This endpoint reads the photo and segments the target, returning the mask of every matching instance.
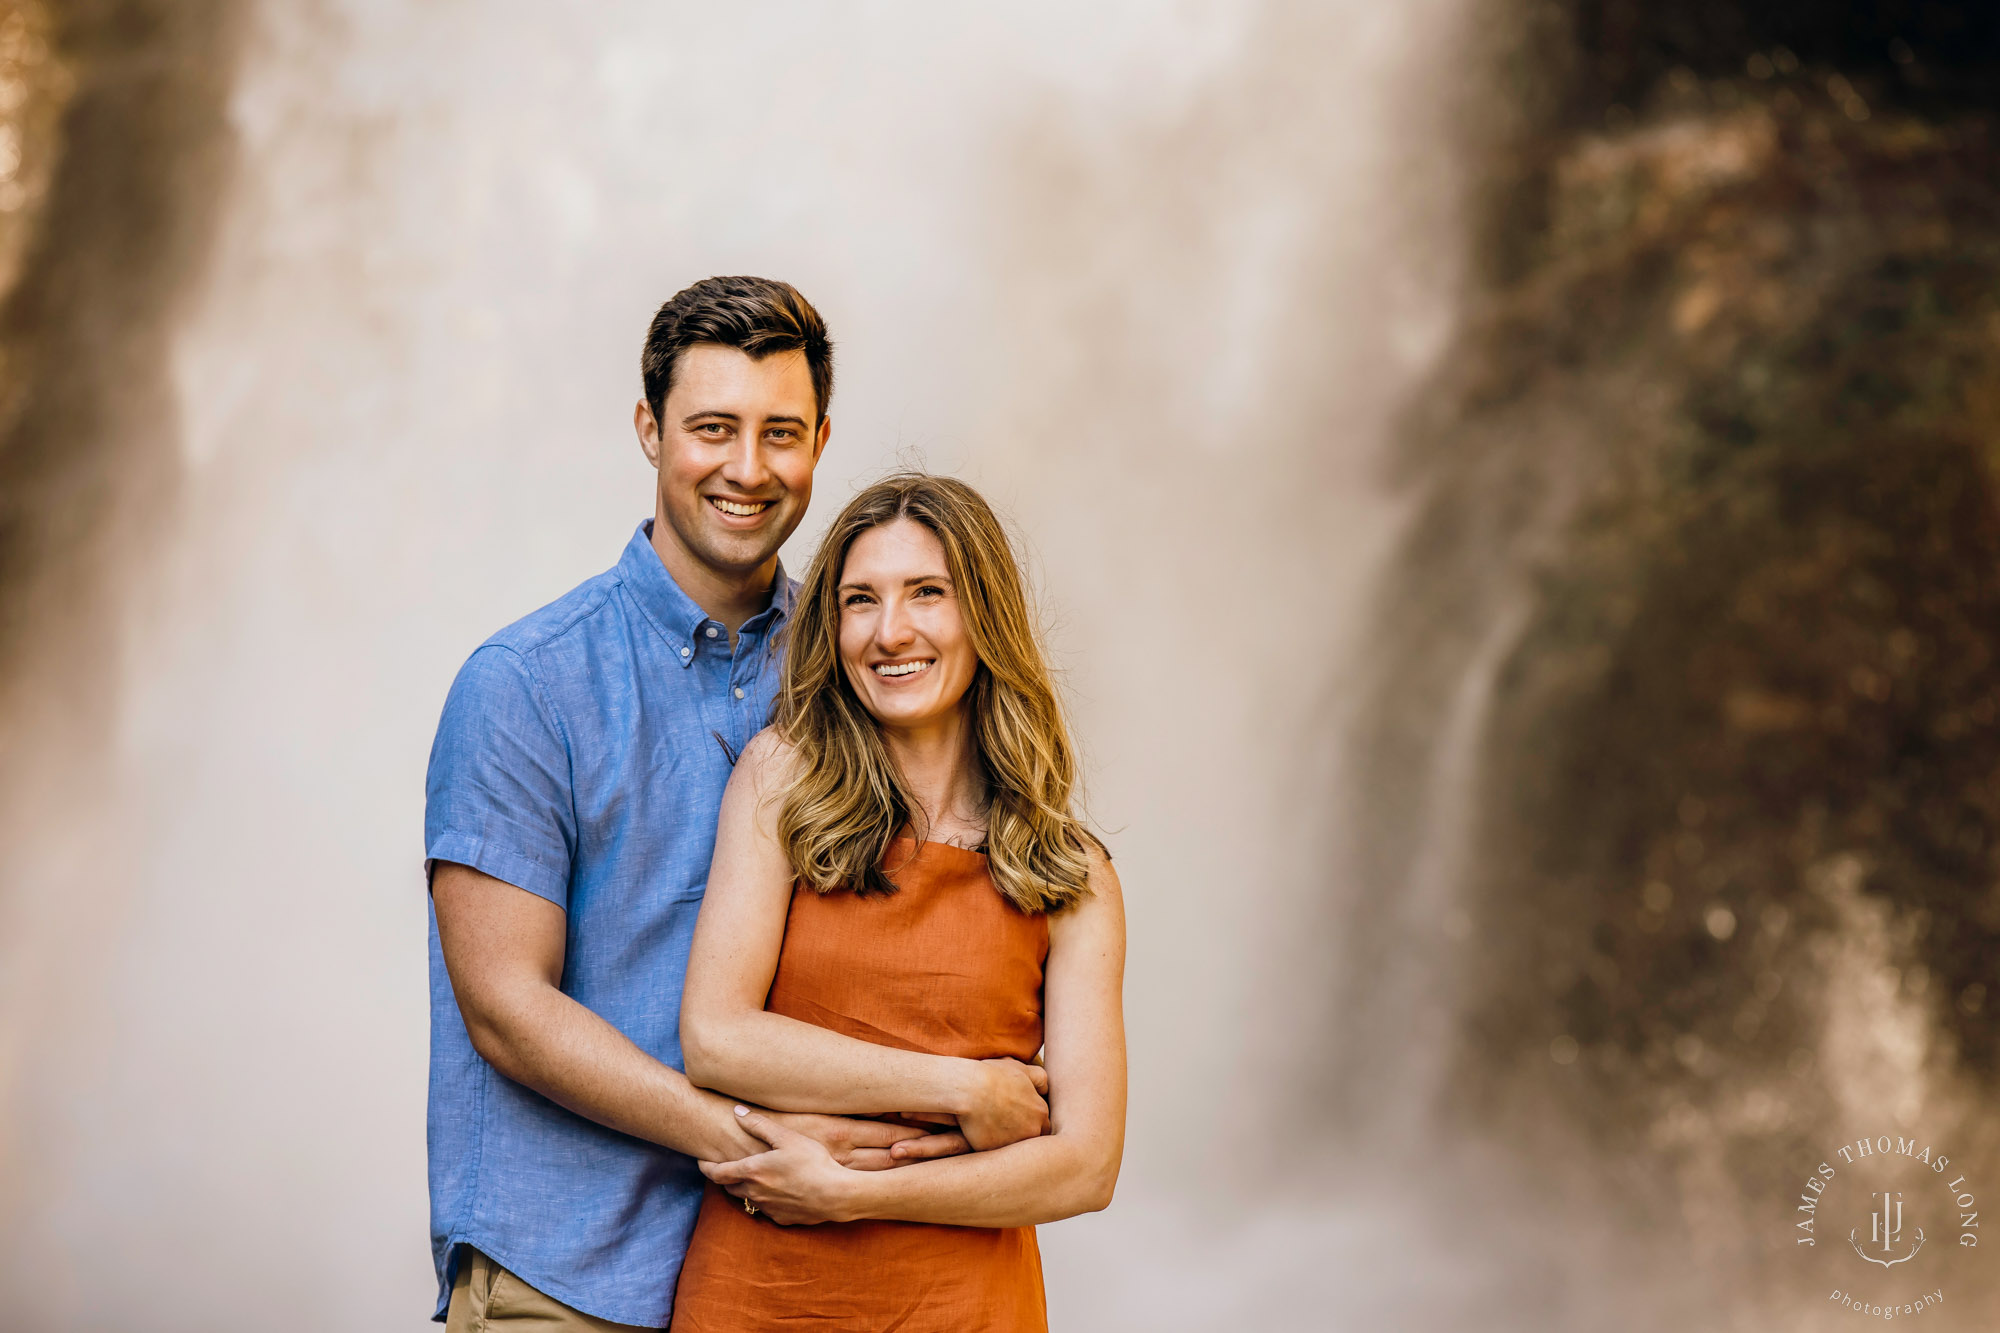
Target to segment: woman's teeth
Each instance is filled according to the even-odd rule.
[[[770,506],[771,502],[740,503],[709,496],[709,502],[724,513],[736,516],[754,516]]]
[[[928,659],[906,663],[877,665],[872,668],[879,676],[890,677],[899,677],[911,675],[926,669],[933,664]]]

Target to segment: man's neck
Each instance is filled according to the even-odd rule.
[[[746,621],[763,610],[770,603],[777,566],[775,555],[745,576],[716,570],[696,559],[679,541],[662,514],[655,514],[650,543],[666,570],[683,592],[710,618],[724,625],[733,646],[739,630]]]

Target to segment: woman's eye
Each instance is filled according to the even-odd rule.
[[[843,606],[855,606],[867,602],[871,600],[866,594],[851,594],[842,602]]]

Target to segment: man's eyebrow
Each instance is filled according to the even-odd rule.
[[[802,428],[806,425],[805,419],[799,416],[785,415],[778,415],[765,418],[765,424],[783,423],[796,425]]]
[[[690,414],[684,417],[680,423],[684,426],[689,426],[702,419],[711,418],[736,422],[741,420],[739,414],[722,410],[702,410]]]

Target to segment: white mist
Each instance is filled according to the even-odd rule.
[[[1347,666],[1398,514],[1376,472],[1393,413],[1448,334],[1456,274],[1455,179],[1433,80],[1458,46],[1456,0],[1252,7],[1219,3],[546,6],[519,0],[270,2],[259,10],[233,105],[241,159],[206,289],[174,348],[186,478],[161,548],[133,553],[112,754],[86,757],[104,777],[10,852],[20,892],[37,898],[36,1014],[17,1014],[1,1207],[10,1305],[34,1328],[419,1329],[430,1306],[423,1131],[426,1031],[420,817],[425,756],[447,682],[482,637],[611,563],[651,501],[629,422],[639,344],[653,306],[695,277],[749,271],[793,280],[828,316],[839,348],[834,437],[791,566],[855,483],[905,461],[968,476],[1009,513],[1033,557],[1131,913],[1132,1126],[1119,1202],[1042,1237],[1057,1327],[1137,1330],[1332,1327],[1323,1292],[1356,1316],[1401,1299],[1381,1221],[1285,1190],[1270,1151],[1313,1114],[1283,1102],[1298,1049],[1295,928],[1335,874],[1333,764]]]

